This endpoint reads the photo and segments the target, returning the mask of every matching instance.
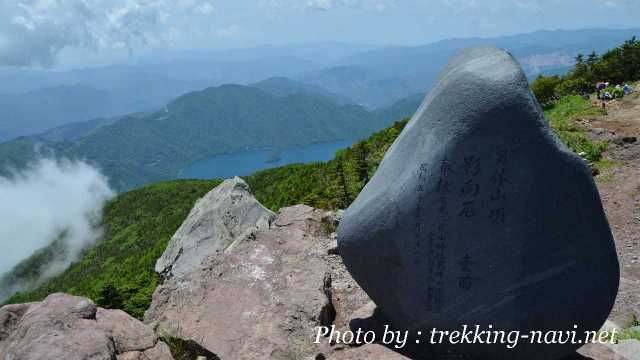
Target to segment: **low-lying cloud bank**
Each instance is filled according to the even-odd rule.
[[[63,160],[41,159],[22,171],[14,172],[10,177],[0,177],[0,276],[0,301],[14,292],[65,269],[75,260],[81,251],[98,240],[102,234],[99,225],[104,205],[115,193],[110,189],[107,179],[95,168],[83,162]],[[32,270],[30,276],[25,275],[25,266],[38,273],[34,280]],[[38,261],[25,262],[35,254],[41,257]]]

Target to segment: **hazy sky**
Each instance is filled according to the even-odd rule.
[[[151,49],[182,48],[237,48],[268,44],[335,41],[382,45],[417,45],[452,37],[491,36],[527,32],[540,29],[573,29],[591,27],[628,28],[640,26],[640,0],[0,0],[0,66],[61,65],[81,58],[89,62],[93,59],[116,59],[132,53],[139,54]]]

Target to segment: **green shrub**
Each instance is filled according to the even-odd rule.
[[[551,103],[557,99],[557,89],[562,81],[559,76],[552,76],[548,77],[541,75],[532,83],[531,87],[532,91],[541,105],[545,106]]]
[[[640,42],[634,37],[599,57],[594,51],[586,60],[582,54],[577,54],[575,67],[565,76],[538,77],[531,86],[533,92],[542,105],[546,106],[564,96],[576,94],[590,93],[594,92],[596,83],[602,81],[608,81],[612,84],[620,84],[627,82],[635,81],[640,79]],[[616,97],[623,97],[624,93],[612,87],[606,90]]]
[[[556,91],[559,96],[578,95],[587,93],[588,94],[593,92],[595,88],[594,84],[586,79],[582,78],[568,78],[558,84]]]

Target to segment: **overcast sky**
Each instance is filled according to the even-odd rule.
[[[628,28],[640,26],[640,0],[0,0],[0,66],[61,66],[81,59],[88,61],[120,58],[154,49],[179,48],[237,48],[269,44],[336,41],[381,45],[418,45],[450,37],[491,36],[511,34],[543,29],[575,29],[591,27]]]

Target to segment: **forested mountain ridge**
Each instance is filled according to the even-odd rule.
[[[113,186],[120,191],[129,189],[149,183],[175,178],[180,171],[193,162],[213,155],[237,152],[249,149],[278,148],[307,145],[313,143],[362,138],[389,125],[396,117],[412,115],[419,103],[416,99],[403,102],[385,111],[371,112],[359,105],[342,105],[325,96],[306,93],[295,93],[284,96],[275,96],[252,86],[225,85],[183,95],[159,110],[148,114],[132,114],[87,130],[82,137],[53,137],[49,136],[18,138],[0,145],[0,174],[10,168],[19,168],[40,154],[59,156],[74,159],[83,159],[98,166],[109,178]]]

